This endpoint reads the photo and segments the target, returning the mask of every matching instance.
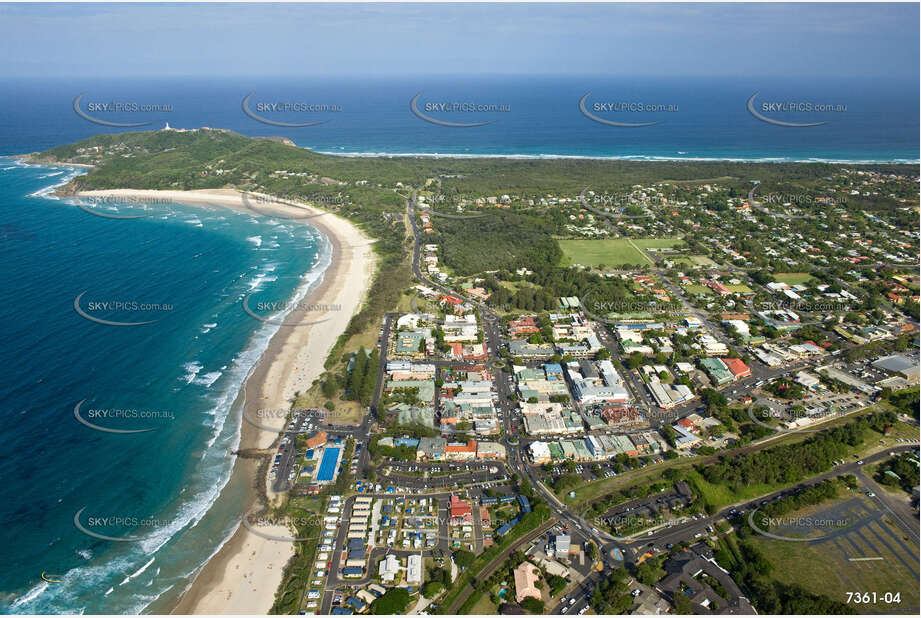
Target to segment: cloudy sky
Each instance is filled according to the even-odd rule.
[[[155,5],[87,4],[0,4],[0,76],[136,76],[364,75],[485,74],[585,74],[668,76],[889,76],[919,78],[919,4],[687,4],[274,4],[163,4]]]

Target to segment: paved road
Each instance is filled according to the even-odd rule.
[[[605,575],[598,572],[593,572],[568,593],[562,597],[560,602],[550,611],[550,615],[577,615],[582,608],[588,605],[595,588]],[[576,599],[571,605],[568,599]]]
[[[824,480],[846,474],[859,475],[862,465],[882,460],[889,457],[888,452],[901,452],[913,450],[918,447],[902,445],[864,458],[862,464],[855,462],[844,464],[794,485],[774,491],[756,498],[725,507],[717,514],[654,531],[650,534],[643,534],[632,539],[623,539],[618,543],[623,549],[626,562],[634,562],[643,550],[653,546],[663,549],[669,544],[678,544],[695,539],[697,534],[704,535],[707,527],[730,514],[734,509],[747,513],[758,507],[761,503],[793,492],[798,488],[813,485]],[[906,523],[897,517],[897,522],[907,529]],[[912,537],[917,539],[917,522]]]
[[[386,367],[388,359],[390,335],[393,322],[398,314],[389,313],[385,315],[379,342],[379,353],[380,365],[375,388],[370,405],[370,409],[371,415],[376,415],[383,387],[384,380],[386,375]]]
[[[919,543],[918,518],[907,500],[900,500],[894,497],[870,477],[861,470],[855,476],[875,495],[871,500],[879,506],[882,510],[887,511],[898,524],[909,536],[917,547]],[[883,458],[888,457],[888,452],[896,452],[896,448],[885,453]],[[899,447],[903,450],[907,447]],[[866,461],[870,461],[869,457]]]
[[[593,528],[584,523],[581,518],[570,513],[533,473],[523,455],[523,447],[515,441],[509,441],[509,437],[513,435],[517,436],[518,429],[513,418],[512,410],[508,397],[509,393],[508,379],[505,371],[495,366],[502,360],[498,353],[501,345],[501,318],[483,303],[470,301],[479,309],[484,320],[485,340],[489,349],[489,362],[495,369],[495,383],[497,388],[500,413],[505,429],[503,440],[508,450],[508,463],[511,470],[519,474],[522,478],[528,478],[537,492],[544,496],[552,512],[569,526],[581,532],[586,537],[594,540],[600,545],[613,538],[608,534]],[[414,243],[412,267],[415,277],[425,284],[446,294],[463,298],[462,295],[450,288],[432,281],[425,277],[421,271],[420,264],[422,237],[416,218],[415,193],[407,201],[407,211],[414,234]]]

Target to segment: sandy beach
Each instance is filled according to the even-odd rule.
[[[330,241],[332,260],[321,281],[285,318],[285,324],[303,324],[298,326],[280,326],[241,392],[248,406],[269,409],[288,408],[295,392],[307,390],[323,370],[323,364],[331,348],[361,305],[373,278],[376,262],[371,240],[346,219],[305,206],[272,201],[266,197],[229,190],[181,191],[125,190],[81,191],[79,197],[118,198],[128,201],[157,200],[212,207],[226,207],[252,214],[265,213],[300,221],[317,229]],[[295,551],[292,543],[269,540],[240,527],[204,567],[173,610],[176,614],[266,614],[272,605],[285,565]],[[244,509],[249,510],[258,499],[257,483],[262,483],[269,500],[273,499],[268,478],[255,478],[259,473],[257,460],[237,458],[233,475],[247,480],[251,490]],[[278,433],[258,428],[243,421],[240,449],[265,449],[277,439]],[[291,531],[265,528],[265,532],[290,537]],[[313,213],[320,216],[296,219]],[[284,420],[277,420],[280,431]],[[274,423],[259,419],[270,427]]]

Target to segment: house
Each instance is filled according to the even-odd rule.
[[[536,585],[540,577],[540,571],[535,565],[528,561],[524,561],[514,571],[514,577],[516,592],[516,601],[519,603],[529,597],[541,600],[541,592]]]
[[[362,600],[356,596],[351,596],[346,599],[345,603],[353,608],[357,611],[361,611],[365,608],[367,604]]]

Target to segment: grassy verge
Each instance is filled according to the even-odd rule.
[[[269,612],[271,614],[297,614],[300,609],[312,571],[320,534],[320,515],[325,509],[326,498],[299,498],[290,499],[282,509],[283,515],[300,524],[296,526],[297,538],[305,538],[309,540],[295,543],[295,554],[285,566],[281,584],[276,592],[275,600]]]

